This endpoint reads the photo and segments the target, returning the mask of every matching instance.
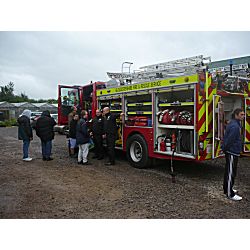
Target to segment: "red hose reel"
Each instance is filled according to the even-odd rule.
[[[193,116],[191,112],[187,111],[177,111],[173,109],[166,109],[166,110],[158,112],[157,114],[158,116],[158,122],[161,124],[172,125],[170,124],[185,125],[193,125]]]

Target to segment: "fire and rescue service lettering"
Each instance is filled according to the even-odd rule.
[[[161,85],[161,81],[156,81],[158,82],[151,82],[139,84],[140,88],[139,86],[139,89],[143,88],[141,89],[145,88],[158,87],[162,86]]]
[[[169,86],[173,84],[172,82],[174,79],[174,83],[175,85],[178,84],[187,83],[184,79],[183,75],[182,77],[180,77],[172,79],[166,79],[157,81],[140,83],[136,84],[127,85],[114,88],[107,89],[97,90],[97,96],[103,95],[107,95],[124,92],[138,91],[146,89],[156,88],[165,87]],[[198,76],[197,74],[195,75],[189,76],[189,83],[194,83],[198,81]]]
[[[160,87],[161,85],[161,81],[156,81],[158,82],[148,82],[139,84],[129,85],[117,88],[115,88],[115,92],[122,92],[136,90],[151,88]]]
[[[120,88],[115,88],[115,92],[123,92],[133,90],[133,89],[132,85],[127,85],[129,86],[118,87]]]
[[[115,92],[122,92],[135,90],[139,90],[149,88],[160,87],[161,85],[161,81],[156,81],[158,82],[150,82],[139,84],[129,85],[117,88],[115,88]]]

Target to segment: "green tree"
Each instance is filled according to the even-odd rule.
[[[20,96],[23,100],[24,101],[29,101],[29,98],[28,97],[25,93],[21,93],[21,96]]]
[[[48,101],[44,99],[43,99],[39,99],[38,98],[37,103],[44,103]]]
[[[48,99],[47,102],[51,104],[57,104],[57,100],[55,99]]]
[[[56,99],[42,99],[34,100],[36,99],[31,99],[24,93],[19,94],[21,95],[15,95],[14,92],[14,84],[13,82],[9,82],[8,84],[4,86],[0,86],[0,101],[14,102],[18,103],[22,102],[39,103],[44,103],[46,102],[51,104],[55,103],[56,105],[57,101]]]
[[[0,87],[1,88],[0,93],[0,101],[6,101],[11,102],[14,98],[15,97],[14,94],[14,84],[13,82],[9,82],[7,85],[3,86]]]

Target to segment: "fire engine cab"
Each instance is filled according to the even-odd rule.
[[[124,120],[117,120],[119,137],[116,142],[116,147],[126,152],[130,164],[135,167],[142,168],[149,166],[153,158],[166,159],[201,161],[213,159],[224,156],[221,147],[225,128],[233,110],[240,107],[244,109],[246,115],[242,127],[242,153],[250,153],[250,83],[248,67],[235,65],[228,70],[209,69],[208,66],[211,62],[210,57],[196,56],[142,67],[138,70],[131,73],[129,68],[129,72],[114,73],[108,72],[110,80],[106,82],[97,82],[82,86],[67,86],[59,85],[59,96],[58,115],[60,124],[67,123],[67,116],[72,106],[88,110],[90,116],[94,117],[96,108],[102,109],[108,105],[113,113],[125,113]]]

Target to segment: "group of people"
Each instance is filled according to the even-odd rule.
[[[115,165],[115,143],[117,136],[117,127],[116,120],[120,115],[121,119],[124,114],[111,114],[109,107],[105,107],[102,112],[98,108],[96,111],[96,115],[93,120],[92,131],[90,132],[87,124],[88,120],[88,113],[86,110],[82,110],[80,116],[76,111],[71,114],[69,134],[70,140],[70,155],[74,157],[76,145],[79,147],[77,158],[78,158],[78,164],[89,165],[88,157],[90,137],[93,137],[95,148],[95,154],[93,158],[100,160],[104,159],[105,153],[103,146],[103,140],[106,139],[108,160],[105,165]],[[237,194],[237,190],[233,188],[237,170],[238,158],[242,150],[241,129],[241,123],[244,119],[245,115],[243,110],[237,107],[232,114],[232,120],[227,124],[222,146],[222,150],[224,151],[226,160],[223,187],[225,195],[231,200],[238,201],[243,198]],[[44,111],[41,116],[37,121],[36,126],[36,134],[41,140],[43,161],[48,161],[52,160],[51,156],[52,142],[54,138],[54,132],[53,128],[56,123],[50,115],[49,111]],[[23,161],[29,161],[33,160],[28,155],[30,142],[33,138],[32,129],[30,123],[31,110],[24,110],[22,114],[18,119],[18,136],[20,140],[23,140]]]
[[[88,160],[89,146],[90,138],[93,138],[95,154],[93,158],[100,160],[104,159],[105,155],[103,144],[103,140],[106,139],[108,160],[105,165],[115,165],[115,143],[117,136],[117,126],[116,119],[124,114],[112,114],[109,107],[105,107],[102,112],[98,108],[96,111],[96,115],[92,122],[92,127],[89,131],[87,123],[88,119],[88,114],[86,110],[81,111],[80,117],[76,110],[71,113],[69,117],[69,134],[70,154],[73,158],[76,154],[75,149],[78,144],[78,154],[77,156],[78,160],[78,164],[86,165],[90,165]]]
[[[37,135],[41,140],[42,156],[44,161],[48,161],[53,160],[51,156],[52,146],[52,141],[54,138],[54,131],[53,127],[54,127],[56,123],[54,119],[50,116],[50,112],[48,111],[43,111],[41,115],[37,120],[36,125],[36,133]],[[23,161],[31,161],[32,159],[29,155],[29,147],[30,143],[33,139],[33,133],[32,128],[30,122],[31,115],[31,111],[26,109],[22,112],[21,116],[17,119],[18,125],[18,138],[23,141]]]

